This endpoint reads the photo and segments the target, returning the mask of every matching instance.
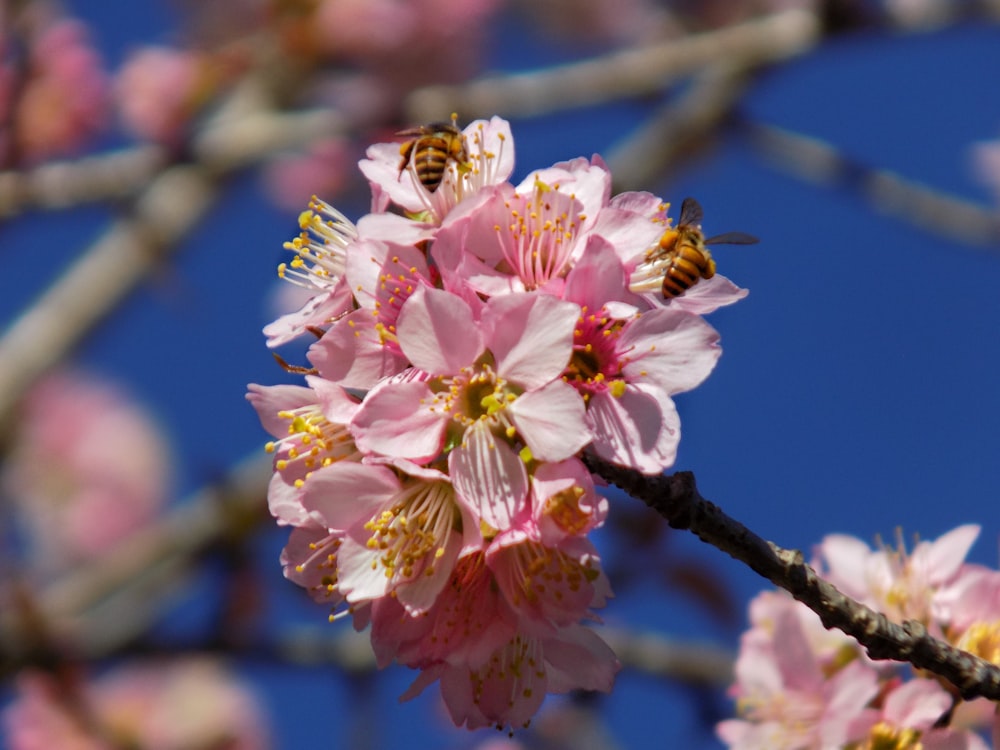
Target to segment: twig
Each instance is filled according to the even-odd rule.
[[[746,68],[721,64],[706,70],[695,78],[689,91],[675,101],[671,102],[624,142],[608,153],[607,160],[617,190],[654,189],[684,161],[688,160],[702,149],[718,132],[718,125],[727,118],[743,92],[748,78]]]
[[[1000,668],[930,636],[922,624],[910,619],[898,625],[877,612],[844,595],[831,584],[821,579],[804,561],[801,551],[783,549],[755,534],[699,494],[692,472],[679,472],[673,475],[648,476],[613,465],[591,455],[585,459],[590,469],[648,505],[662,515],[673,528],[690,530],[703,541],[729,554],[789,593],[819,615],[825,627],[838,629],[853,637],[864,646],[872,659],[888,659],[907,662],[945,678],[955,686],[964,700],[979,697],[1000,700]]]
[[[863,195],[877,208],[945,238],[971,245],[986,246],[1000,244],[1000,213],[974,204],[909,180],[887,170],[878,169],[839,152],[828,143],[772,126],[756,123],[742,123],[741,127],[748,134],[751,145],[759,150],[776,167],[803,180],[826,186],[840,186],[856,190]]]
[[[811,48],[819,38],[819,27],[815,16],[808,11],[792,9],[717,30],[665,41],[638,49],[631,49],[584,61],[520,74],[482,78],[469,84],[449,86],[431,86],[413,91],[403,109],[414,123],[438,120],[455,110],[466,120],[499,114],[510,117],[535,115],[653,93],[663,90],[669,83],[702,69],[715,66],[724,61],[734,66],[754,67],[799,55]]]
[[[32,599],[33,617],[45,624],[55,642],[69,644],[73,652],[93,658],[106,655],[144,631],[158,612],[156,603],[185,576],[193,557],[223,535],[265,518],[264,496],[272,465],[271,457],[260,451],[242,460],[217,487],[206,487],[193,494],[162,520],[130,537],[99,559],[54,581]],[[22,637],[23,625],[18,608],[7,607],[0,612],[0,642],[4,647],[4,659],[14,664],[26,657],[20,646],[28,641]]]

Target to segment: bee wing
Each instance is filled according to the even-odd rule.
[[[699,203],[692,197],[686,197],[682,203],[681,210],[678,221],[678,225],[700,225],[703,215],[703,210]]]
[[[704,240],[705,245],[718,244],[729,244],[742,245],[755,244],[760,241],[757,237],[741,232],[727,232]]]

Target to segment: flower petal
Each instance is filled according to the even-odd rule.
[[[328,528],[346,530],[370,518],[399,490],[400,481],[389,468],[352,462],[341,462],[324,467],[312,473],[303,488],[302,501],[304,507],[319,514]]]
[[[527,495],[529,487],[527,473],[524,463],[506,442],[495,439],[484,423],[478,423],[466,431],[464,444],[452,451],[449,457],[449,470],[457,494],[470,505],[481,519],[494,528],[501,529],[508,528],[514,519],[528,511]]]
[[[369,393],[351,424],[357,445],[363,450],[389,456],[409,459],[419,463],[433,458],[441,449],[447,424],[446,417],[424,405],[432,402],[433,394],[425,383],[388,381],[381,384]]]
[[[546,461],[560,461],[573,455],[591,441],[592,435],[587,425],[583,400],[575,388],[558,379],[538,390],[525,393],[516,399],[508,408],[511,418],[535,459]]]
[[[593,394],[587,406],[587,422],[593,435],[593,448],[600,457],[617,464],[630,467],[647,474],[657,474],[674,464],[680,434],[680,422],[673,401],[658,389],[629,385],[621,397],[615,397],[607,392]]]
[[[580,313],[579,305],[547,295],[517,293],[491,298],[483,312],[483,322],[488,347],[495,356],[498,372],[501,376],[530,390],[538,388],[558,377],[568,364],[572,351],[573,330]]]
[[[469,306],[463,299],[447,291],[420,287],[407,300],[400,313],[397,326],[400,347],[415,367],[435,375],[457,373],[463,368],[473,363],[483,350],[483,339]]]
[[[623,369],[628,381],[655,384],[669,395],[689,390],[697,386],[710,374],[721,354],[721,350],[718,346],[719,334],[700,317],[669,309],[659,309],[643,313],[626,327],[617,345],[618,351],[631,352],[630,357]]]

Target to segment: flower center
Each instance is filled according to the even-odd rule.
[[[429,384],[432,390],[437,390],[431,409],[448,413],[452,421],[452,428],[446,441],[446,451],[462,443],[466,431],[478,423],[485,423],[493,434],[501,433],[512,439],[517,432],[506,411],[508,407],[523,391],[498,375],[494,370],[488,353],[479,363],[463,369],[454,376],[442,376]]]
[[[532,290],[543,286],[551,280],[565,275],[569,268],[580,223],[585,217],[580,212],[581,204],[571,195],[560,193],[558,189],[536,180],[534,192],[528,196],[517,195],[505,203],[510,215],[508,226],[495,226],[502,253],[509,270],[521,279],[527,289]]]
[[[317,404],[310,404],[295,409],[278,412],[278,417],[289,422],[287,437],[266,443],[265,449],[269,453],[279,453],[274,467],[280,472],[290,471],[302,476],[294,481],[299,488],[312,471],[342,460],[360,460],[360,455],[347,425],[333,423],[327,420]]]
[[[603,312],[589,315],[585,309],[577,324],[574,334],[573,352],[563,378],[580,391],[585,401],[589,400],[591,394],[610,389],[613,395],[619,396],[624,392],[625,384],[622,372],[624,361],[617,350],[617,342],[624,325],[623,321],[612,319]]]
[[[346,268],[346,247],[358,237],[358,229],[344,215],[325,202],[313,195],[308,209],[299,215],[299,224],[302,231],[299,236],[284,244],[284,248],[296,254],[294,259],[288,264],[283,263],[278,266],[278,276],[297,285],[311,289],[328,290],[344,275]]]
[[[368,548],[379,551],[378,561],[372,565],[382,564],[386,578],[410,579],[417,575],[431,576],[435,573],[434,563],[443,556],[450,533],[461,522],[451,485],[445,482],[416,480],[402,490],[391,507],[381,512],[364,526],[372,534],[367,542]]]
[[[920,739],[922,733],[915,729],[894,727],[884,722],[878,722],[870,731],[868,738],[862,743],[857,746],[857,750],[920,750],[923,746]]]

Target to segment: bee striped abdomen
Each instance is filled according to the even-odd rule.
[[[667,299],[679,297],[702,279],[711,279],[716,273],[716,264],[707,248],[708,244],[753,244],[758,241],[756,237],[738,232],[727,233],[706,239],[700,228],[702,213],[701,206],[692,198],[686,198],[682,205],[680,218],[677,227],[666,230],[659,240],[656,257],[667,265],[662,280],[662,295]]]
[[[700,251],[695,246],[681,245],[671,263],[667,268],[663,279],[662,290],[665,297],[678,297],[697,283],[701,278],[711,278],[714,274],[714,263],[708,255]]]
[[[442,182],[449,160],[454,160],[459,170],[468,169],[469,156],[466,148],[463,134],[454,123],[434,123],[404,131],[398,134],[414,137],[400,145],[400,153],[402,157],[399,169],[401,174],[410,165],[417,178],[427,191],[431,193],[435,192]]]

